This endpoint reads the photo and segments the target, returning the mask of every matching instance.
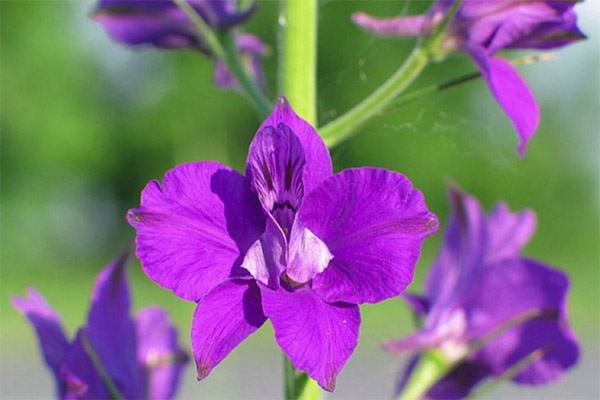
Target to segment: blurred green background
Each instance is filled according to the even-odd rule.
[[[51,377],[43,366],[32,330],[11,307],[10,298],[30,285],[36,287],[61,314],[71,335],[84,319],[94,275],[132,240],[134,232],[123,219],[127,209],[137,205],[139,193],[148,180],[159,177],[177,163],[199,160],[217,160],[242,171],[248,144],[259,123],[248,104],[235,92],[219,90],[212,85],[213,62],[191,51],[130,50],[111,41],[99,25],[87,18],[94,4],[86,1],[0,1],[1,59],[2,206],[1,211],[1,398],[52,397]],[[516,156],[516,135],[482,81],[476,81],[380,115],[362,128],[360,134],[332,151],[335,169],[368,165],[401,171],[425,194],[429,206],[445,224],[448,213],[444,179],[451,178],[479,198],[488,209],[501,198],[514,209],[533,208],[538,214],[538,232],[524,253],[561,268],[571,275],[570,319],[583,345],[581,364],[562,381],[536,391],[507,385],[491,396],[534,398],[600,398],[597,376],[599,365],[599,128],[599,3],[588,1],[577,6],[581,26],[591,39],[559,51],[559,60],[520,67],[542,107],[542,123],[523,161]],[[371,37],[351,24],[349,16],[360,9],[381,16],[421,12],[429,7],[429,1],[321,1],[319,27],[319,119],[323,124],[351,107],[382,83],[402,62],[415,42]],[[396,373],[402,361],[380,351],[380,341],[408,334],[413,328],[408,310],[395,298],[381,304],[363,307],[362,338],[356,353],[340,377],[334,398],[389,398]],[[279,397],[281,381],[280,356],[267,325],[237,349],[206,381],[196,384],[190,365],[180,398]],[[136,260],[130,270],[136,309],[155,303],[169,309],[187,346],[193,304],[181,301],[145,278]],[[277,1],[264,1],[246,29],[271,44],[272,54],[264,64],[275,97]],[[475,70],[468,58],[456,56],[428,68],[412,89],[450,79]],[[440,234],[427,241],[411,290],[417,290],[439,244]],[[511,53],[512,58],[530,53]]]

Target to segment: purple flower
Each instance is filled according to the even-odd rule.
[[[518,255],[535,231],[535,215],[529,210],[513,213],[501,202],[487,217],[475,198],[462,193],[456,189],[450,189],[450,195],[453,211],[442,249],[427,277],[424,297],[405,294],[404,298],[423,319],[423,328],[418,332],[402,340],[387,342],[384,347],[393,352],[398,352],[436,348],[440,350],[452,361],[458,361],[457,366],[428,392],[428,397],[449,399],[465,397],[477,383],[487,378],[501,375],[522,360],[529,361],[512,380],[521,384],[540,384],[559,378],[565,370],[575,364],[578,358],[578,346],[575,336],[568,326],[566,300],[569,280],[564,273],[549,267],[538,261]]]
[[[151,46],[166,49],[179,49],[184,48],[196,50],[210,56],[211,51],[188,16],[171,0],[100,0],[92,18],[102,24],[112,39],[130,46]],[[227,30],[247,20],[254,10],[254,6],[241,11],[236,8],[235,0],[188,0],[189,3],[210,27],[217,30]],[[251,76],[256,79],[258,84],[264,87],[264,79],[260,59],[266,52],[266,47],[256,36],[236,33],[236,41],[239,52],[246,59]],[[215,83],[221,88],[237,88],[237,84],[222,62],[216,60]]]
[[[358,304],[378,302],[397,295],[410,283],[423,240],[438,229],[437,219],[426,207],[422,194],[400,173],[374,168],[355,168],[333,174],[329,152],[314,128],[296,115],[285,99],[281,97],[272,113],[260,127],[250,146],[245,176],[217,162],[200,162],[180,165],[165,174],[162,183],[152,180],[143,191],[140,207],[129,211],[128,218],[137,231],[137,254],[147,275],[153,280],[182,298],[198,303],[193,321],[192,342],[198,378],[202,379],[242,341],[270,318],[276,341],[295,367],[305,372],[327,390],[334,390],[336,377],[357,345],[360,321]]]
[[[13,297],[13,304],[31,323],[37,334],[44,359],[55,376],[59,397],[66,399],[112,398],[117,397],[131,399],[145,398],[154,399],[169,399],[174,396],[182,372],[187,360],[187,355],[178,343],[176,330],[171,324],[166,313],[157,307],[149,307],[140,311],[133,320],[130,316],[130,297],[125,271],[129,250],[99,273],[91,298],[91,303],[86,326],[80,328],[73,341],[69,341],[64,332],[59,316],[35,289],[29,287],[26,298]]]
[[[464,0],[444,34],[441,52],[464,51],[474,60],[493,95],[509,117],[517,132],[519,139],[518,151],[523,156],[529,141],[537,129],[540,117],[539,108],[532,93],[514,67],[506,60],[496,56],[497,52],[504,49],[553,49],[567,45],[585,37],[577,26],[574,8],[575,1]],[[414,16],[383,19],[374,18],[362,13],[355,14],[352,19],[363,28],[376,34],[394,36],[427,36],[431,34],[434,27],[444,20],[445,15],[452,6],[452,1],[438,0],[427,14]]]

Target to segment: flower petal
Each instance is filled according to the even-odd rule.
[[[177,295],[188,300],[197,301],[216,286],[231,276],[239,276],[245,273],[239,266],[246,252],[264,231],[264,214],[256,197],[250,191],[249,181],[234,170],[215,162],[201,162],[180,165],[165,174],[162,185],[156,181],[150,182],[143,191],[140,207],[129,211],[128,216],[129,223],[137,230],[137,254],[147,275],[158,284],[173,291]]]
[[[468,311],[469,334],[474,340],[484,338],[505,325],[509,328],[482,347],[477,355],[477,359],[489,365],[496,375],[500,375],[519,361],[536,351],[540,352],[540,358],[524,370],[516,379],[528,383],[543,383],[560,377],[565,370],[576,363],[578,356],[578,346],[575,338],[568,326],[566,318],[566,295],[568,288],[568,278],[564,273],[550,268],[536,261],[523,259],[505,260],[488,268],[471,291],[457,306]],[[528,319],[512,327],[510,326],[523,317]]]
[[[161,48],[192,48],[207,52],[209,52],[199,38],[193,25],[183,11],[178,8],[170,1],[106,1],[101,1],[93,16],[94,21],[100,22],[113,40],[132,46],[150,45]]]
[[[79,330],[68,354],[60,368],[60,374],[63,385],[62,392],[62,398],[69,399],[79,399],[83,398],[92,399],[108,399],[113,397],[109,391],[97,367],[90,357],[90,351],[96,351],[90,345],[85,328]],[[136,393],[120,393],[128,398],[141,398],[142,392]],[[118,391],[122,388],[117,387]]]
[[[536,226],[536,217],[534,212],[530,210],[526,210],[519,212],[511,213],[508,207],[505,203],[499,203],[490,214],[487,221],[488,229],[488,241],[486,255],[486,263],[492,263],[504,259],[514,257],[519,254],[534,234]]]
[[[328,302],[343,301],[355,304],[367,302],[375,303],[397,295],[411,282],[415,265],[419,256],[422,243],[427,236],[436,232],[438,225],[437,218],[427,209],[421,192],[414,190],[408,179],[398,173],[376,168],[347,169],[328,179],[307,197],[299,212],[300,221],[325,244],[334,257],[327,268],[313,279],[313,289]]]
[[[287,241],[283,232],[275,220],[269,215],[267,219],[266,228],[263,234],[250,248],[247,252],[242,262],[241,267],[245,269],[257,280],[270,287],[275,288],[279,285],[279,280],[281,275],[285,269],[287,260],[286,255]]]
[[[255,282],[251,280],[234,279],[224,282],[206,295],[199,303],[194,314],[192,329],[192,346],[197,368],[197,379],[203,379],[239,344],[258,329],[267,320],[262,311],[261,294]]]
[[[45,361],[54,374],[58,385],[59,371],[59,367],[65,358],[69,349],[70,345],[63,329],[59,314],[49,306],[45,300],[38,291],[33,288],[27,288],[27,297],[24,298],[15,296],[12,299],[13,305],[21,314],[27,318],[36,332],[41,350]]]
[[[315,275],[323,271],[328,265],[333,256],[325,244],[307,228],[302,225],[297,219],[292,229],[288,250],[288,262],[286,270],[287,276],[297,283],[305,283],[312,279]]]
[[[282,123],[290,127],[299,140],[303,148],[306,162],[303,172],[302,180],[304,188],[305,195],[307,195],[322,182],[327,178],[333,174],[332,162],[328,150],[320,136],[311,125],[296,114],[288,102],[286,98],[282,96],[278,100],[271,115],[266,119],[260,127],[259,131],[268,126],[278,127]]]
[[[256,191],[265,211],[272,215],[286,233],[291,229],[295,214],[303,200],[304,194],[304,188],[302,180],[305,163],[305,156],[301,143],[289,126],[282,123],[276,126],[267,126],[259,130],[250,146],[247,161],[247,175]]]
[[[126,249],[118,258],[103,269],[96,279],[95,285],[93,289],[85,334],[105,369],[119,389],[129,398],[139,395],[143,390],[138,379],[140,373],[137,360],[135,325],[130,316],[131,301],[126,273],[126,268],[129,257],[130,250]],[[78,374],[78,370],[73,370],[74,374]]]
[[[424,15],[408,16],[392,18],[375,18],[361,12],[352,15],[352,21],[362,28],[371,33],[384,36],[420,36],[426,34],[430,18],[428,15]]]
[[[475,197],[465,194],[457,186],[449,186],[448,196],[452,209],[447,231],[444,236],[442,248],[428,274],[425,285],[425,292],[432,307],[432,312],[435,313],[439,310],[443,310],[474,283],[478,279],[480,272],[487,266],[483,263],[487,242],[487,229],[484,211]]]
[[[518,152],[523,158],[528,143],[538,127],[540,119],[540,112],[539,107],[532,93],[514,66],[502,58],[492,57],[482,47],[474,46],[468,48],[467,51],[476,63],[490,90],[511,121],[518,134],[519,140]]]
[[[147,381],[146,385],[147,391],[143,398],[154,399],[169,399],[173,398],[179,385],[184,368],[188,361],[188,357],[184,349],[182,349],[178,341],[176,328],[172,325],[166,312],[158,307],[149,307],[140,311],[136,316],[137,354],[140,364],[144,366]]]
[[[288,357],[295,368],[304,371],[322,387],[326,390],[333,391],[336,383],[336,378],[351,355],[358,342],[360,319],[360,314],[358,306],[343,303],[331,304],[325,302],[313,291],[308,286],[294,291],[289,291],[281,287],[276,291],[260,285],[263,298],[263,306],[265,313],[270,319],[275,332],[275,339],[282,350]]]

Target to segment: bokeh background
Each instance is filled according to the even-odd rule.
[[[111,41],[99,25],[88,18],[94,2],[80,1],[0,1],[1,59],[2,206],[1,211],[1,398],[52,398],[53,382],[44,367],[30,326],[11,308],[10,297],[34,285],[61,314],[71,335],[84,319],[95,274],[128,244],[134,233],[124,220],[126,210],[137,205],[139,193],[148,180],[159,177],[177,163],[199,160],[217,160],[242,170],[248,145],[259,123],[245,100],[234,92],[217,90],[212,83],[213,62],[191,51],[130,50]],[[425,194],[429,206],[445,224],[448,213],[444,181],[450,178],[478,197],[488,209],[501,198],[514,209],[533,208],[538,214],[538,232],[524,253],[561,268],[571,276],[570,319],[583,347],[581,362],[561,381],[535,390],[504,383],[492,398],[599,398],[599,150],[599,2],[590,0],[577,6],[581,26],[591,39],[559,51],[559,60],[520,67],[542,107],[542,123],[525,160],[516,157],[516,135],[481,79],[382,114],[363,127],[358,135],[332,151],[335,169],[369,165],[401,171]],[[411,49],[414,41],[370,37],[351,24],[349,16],[360,9],[381,16],[424,11],[430,4],[426,1],[321,1],[319,25],[319,117],[322,124],[351,107],[393,73]],[[381,304],[364,306],[360,346],[338,380],[338,389],[330,398],[389,398],[397,372],[404,361],[379,350],[380,341],[400,337],[412,331],[411,313],[399,300],[392,299]],[[207,380],[197,384],[190,364],[179,398],[278,398],[282,390],[281,357],[268,323],[220,365]],[[194,304],[179,300],[147,279],[136,262],[129,268],[136,310],[154,303],[169,309],[187,347]],[[277,1],[264,1],[246,29],[272,45],[272,55],[264,62],[274,97],[275,78]],[[412,89],[457,77],[476,69],[467,57],[456,56],[428,68]],[[427,241],[411,290],[417,291],[439,244],[440,234]],[[512,58],[530,53],[508,53]]]

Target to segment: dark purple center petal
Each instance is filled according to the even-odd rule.
[[[306,162],[303,148],[298,138],[288,125],[280,123],[276,126],[268,126],[263,128],[258,132],[249,149],[247,168],[247,173],[265,211],[271,214],[288,237],[297,211],[304,197],[304,188],[302,180],[302,173]]]

